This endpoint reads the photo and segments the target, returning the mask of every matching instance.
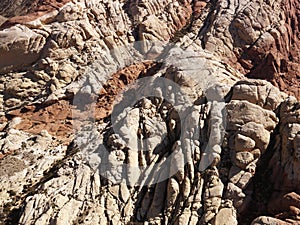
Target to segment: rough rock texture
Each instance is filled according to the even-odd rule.
[[[0,2],[1,20],[0,45],[0,224],[202,224],[221,225],[250,224],[254,225],[271,224],[300,224],[300,110],[299,95],[299,2],[290,0],[234,1],[147,0],[135,1],[84,0],[67,1],[5,1]],[[248,78],[263,78],[267,81]]]
[[[1,9],[0,10],[0,15],[4,16],[3,25],[1,22],[2,28],[9,27],[15,24],[21,24],[26,22],[31,21],[44,15],[52,12],[60,8],[66,4],[70,0],[40,0],[42,1],[37,0],[31,1],[33,0],[12,0],[14,1],[7,0],[3,0],[0,4]]]
[[[299,98],[299,21],[299,2],[291,0],[259,1],[248,1],[241,0],[237,1],[211,1],[212,10],[207,20],[206,26],[199,33],[204,48],[217,54],[248,77],[255,78],[267,79],[282,90]]]

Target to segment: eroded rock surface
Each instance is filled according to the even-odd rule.
[[[300,104],[292,94],[299,98],[298,2],[290,0],[260,1],[189,1],[151,0],[135,1],[78,0],[74,1],[13,1],[2,1],[0,22],[9,18],[1,27],[0,38],[0,224],[202,224],[254,224],[300,224],[300,177],[299,173],[300,137]],[[266,80],[247,79],[247,76]]]
[[[206,26],[201,30],[200,35],[204,48],[214,52],[247,76],[253,78],[267,79],[282,90],[299,98],[299,34],[299,2],[291,0],[259,1],[248,1],[241,0],[237,1],[211,1],[212,7],[211,13],[208,18]]]

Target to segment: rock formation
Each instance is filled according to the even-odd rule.
[[[5,1],[0,2],[0,103],[0,224],[205,224],[218,225],[222,224],[283,225],[300,223],[300,154],[299,23],[299,3],[293,0],[217,1],[164,0],[118,1],[100,0],[48,1]]]

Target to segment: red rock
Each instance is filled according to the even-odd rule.
[[[0,27],[0,29],[4,29],[12,26],[16,24],[24,24],[24,23],[32,21],[39,17],[40,17],[52,11],[60,8],[64,5],[70,1],[71,0],[46,0],[38,1],[40,0],[36,0],[27,2],[22,2],[22,4],[18,6],[19,5],[15,6],[12,3],[11,9],[13,12],[13,7],[14,7],[18,8],[18,12],[20,12],[18,15],[14,15],[11,11],[12,15],[8,15],[10,18],[3,23]]]

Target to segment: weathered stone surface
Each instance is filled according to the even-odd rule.
[[[279,105],[287,95],[284,94],[277,89],[275,88],[269,83],[263,80],[250,80],[248,81],[239,81],[235,86],[233,90],[232,98],[230,99],[237,100],[246,100],[257,105],[261,106],[262,108],[274,111]]]
[[[237,152],[236,154],[235,152],[234,160],[233,160],[237,166],[243,169],[245,169],[249,163],[250,164],[254,159],[254,155],[249,152]]]
[[[239,101],[233,100],[227,106],[228,116],[229,114],[228,122],[229,126],[228,129],[233,129],[231,130],[237,129],[238,125],[243,125],[247,123],[254,122],[260,124],[262,124],[266,130],[271,130],[275,128],[277,120],[275,113],[263,109],[258,106],[243,100]]]
[[[232,208],[222,208],[218,213],[213,223],[211,224],[218,225],[225,225],[230,224],[235,225],[239,224],[237,222],[236,213],[234,209]]]
[[[213,52],[238,69],[247,76],[253,78],[267,79],[284,91],[290,93],[299,97],[299,75],[297,77],[299,61],[299,39],[298,35],[299,13],[299,1],[289,0],[273,1],[232,1],[222,2],[216,1],[212,2],[211,9],[207,23],[201,31],[200,36],[204,48]]]
[[[300,176],[299,172],[300,144],[300,106],[296,99],[282,92],[267,81],[247,79],[243,76],[265,78],[280,88],[299,97],[298,2],[290,0],[260,1],[173,1],[169,0],[115,1],[99,0],[51,1],[5,1],[0,2],[1,25],[0,61],[0,224],[215,224],[298,224],[300,220]]]
[[[246,136],[239,134],[238,133],[235,137],[235,145],[234,147],[236,151],[250,151],[254,149],[255,145],[255,141],[252,139]]]
[[[41,17],[46,13],[50,13],[61,7],[66,4],[69,0],[56,1],[58,0],[47,0],[42,2],[42,4],[36,0],[32,1],[25,0],[23,1],[19,0],[7,1],[5,0],[1,2],[1,7],[0,14],[10,19],[3,25],[4,27],[11,26],[18,23],[23,23],[31,21]]]
[[[44,36],[33,31],[22,25],[17,25],[8,30],[0,31],[0,56],[1,54],[0,63],[0,72],[4,73],[3,72],[16,69],[20,69],[29,65],[37,61],[41,54],[41,52],[46,42],[46,40]]]

